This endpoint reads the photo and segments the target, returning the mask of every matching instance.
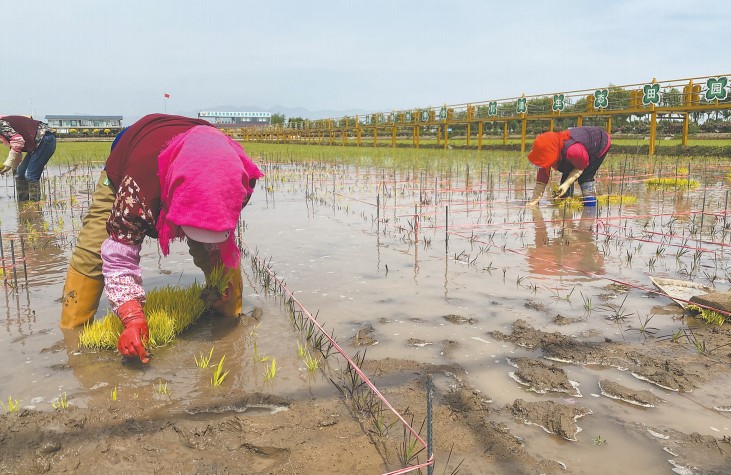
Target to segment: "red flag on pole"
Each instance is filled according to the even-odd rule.
[[[164,93],[164,97],[166,98],[170,98],[170,94],[166,93]]]

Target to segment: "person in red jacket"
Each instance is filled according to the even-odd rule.
[[[123,356],[139,358],[144,364],[150,361],[143,345],[149,333],[144,312],[145,295],[140,265],[141,244],[146,237],[157,238],[163,255],[168,255],[171,240],[186,238],[195,263],[208,277],[213,266],[222,263],[230,274],[232,282],[223,301],[216,309],[224,315],[237,316],[241,313],[242,284],[239,252],[234,240],[234,230],[243,207],[248,203],[256,182],[263,174],[241,147],[206,121],[173,115],[153,114],[144,117],[123,131],[113,147],[100,178],[70,261],[63,292],[61,328],[73,328],[90,320],[96,312],[103,289],[113,310],[122,321],[124,329],[119,338],[118,349]]]
[[[0,116],[0,140],[10,148],[7,158],[0,169],[0,175],[12,171],[15,176],[16,186],[16,194],[18,201],[39,201],[41,197],[40,178],[46,165],[56,150],[56,138],[47,124],[24,116],[6,115],[8,116]],[[24,159],[22,152],[27,152]]]
[[[538,135],[535,140],[531,151],[528,155],[528,159],[539,168],[536,178],[536,182],[531,200],[526,204],[530,206],[537,205],[549,181],[552,167],[562,173],[560,185],[556,195],[560,197],[570,196],[574,193],[572,186],[577,179],[580,185],[585,206],[596,206],[596,193],[594,184],[595,176],[611,146],[611,138],[604,129],[597,127],[577,127],[561,132],[548,132]]]

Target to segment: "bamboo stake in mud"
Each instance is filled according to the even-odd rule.
[[[1,262],[4,264],[5,257],[4,259],[4,250],[2,236],[2,232],[0,229],[0,262]]]
[[[622,212],[623,199],[624,195],[623,193],[625,178],[627,162],[627,157],[625,154],[621,181],[620,186],[620,202],[619,207],[618,216],[621,216]]]
[[[24,277],[26,288],[28,287],[28,278],[27,267],[25,249],[24,240],[21,234],[20,238],[21,250],[21,257],[23,264],[24,273]]]
[[[433,410],[433,379],[432,374],[429,374],[427,381],[427,460],[432,459],[433,455],[433,434],[432,430]],[[428,475],[433,475],[434,465],[433,463],[427,467]]]
[[[449,218],[449,206],[446,206],[445,209],[445,254],[448,254],[448,240],[449,234],[448,236]]]
[[[14,246],[14,240],[10,240],[11,256],[11,260],[13,272],[13,284],[15,289],[17,290],[17,275],[16,262]]]
[[[727,216],[728,208],[729,190],[727,190],[725,194],[725,201],[723,219],[723,234],[725,235],[727,227]],[[722,237],[722,242],[724,241],[724,237]],[[1,238],[0,240],[0,245],[1,243]]]
[[[415,244],[418,244],[418,238],[419,218],[418,206],[416,203],[414,206],[414,228]]]
[[[377,204],[376,202],[377,210],[377,222],[380,221],[380,194],[378,194],[377,197]]]
[[[700,220],[699,235],[699,240],[702,236],[702,235],[704,220],[706,201],[707,188],[704,187],[704,191],[702,201],[702,207]]]

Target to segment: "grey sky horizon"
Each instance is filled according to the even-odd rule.
[[[0,114],[34,114],[38,119],[50,114],[124,115],[126,119],[154,112],[185,113],[227,105],[257,107],[262,110],[303,108],[312,111],[381,111],[482,101],[492,99],[633,83],[730,73],[731,14],[723,2],[615,0],[601,1],[418,1],[376,0],[368,2],[332,1],[273,1],[269,2],[164,0],[127,0],[113,4],[91,0],[13,2],[4,19],[6,53],[0,83],[3,94]],[[165,105],[163,93],[172,95]]]

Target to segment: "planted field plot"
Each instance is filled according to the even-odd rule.
[[[577,200],[543,200],[539,208],[526,208],[536,171],[517,155],[461,152],[246,145],[265,173],[237,231],[243,251],[245,317],[237,321],[204,316],[166,347],[155,349],[152,363],[142,368],[107,350],[78,350],[78,333],[58,330],[59,298],[68,257],[103,157],[102,149],[62,149],[44,181],[45,199],[39,206],[17,208],[9,181],[0,183],[5,307],[0,343],[3,414],[0,423],[3,471],[24,462],[51,471],[74,469],[85,457],[122,471],[149,462],[177,471],[235,472],[246,466],[256,473],[382,473],[425,462],[428,456],[416,434],[427,440],[427,375],[433,375],[433,435],[436,473],[666,473],[681,466],[696,473],[723,473],[728,465],[730,336],[722,309],[714,315],[686,310],[655,287],[649,277],[687,281],[720,291],[729,288],[728,163],[711,158],[671,159],[610,155],[598,176],[599,206],[585,209]],[[153,241],[145,243],[142,263],[146,289],[190,285],[203,279],[181,242],[163,259]],[[363,369],[385,401],[361,379],[355,367]],[[316,316],[327,337],[307,316]]]

